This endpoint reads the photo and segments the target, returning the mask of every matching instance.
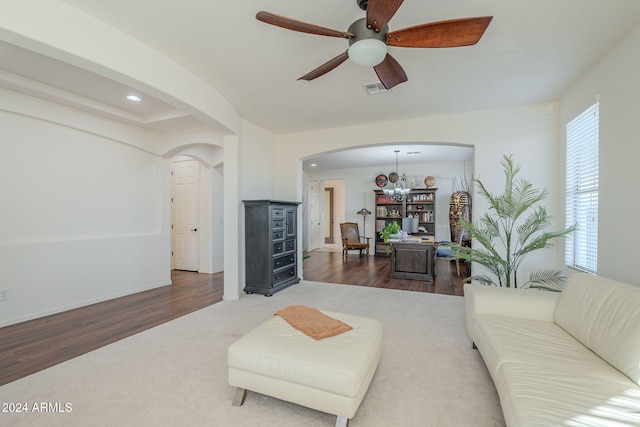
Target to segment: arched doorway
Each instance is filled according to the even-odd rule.
[[[197,147],[191,146],[182,150],[175,149],[171,158],[170,198],[171,212],[171,259],[172,269],[195,271],[211,274],[224,271],[224,227],[223,222],[224,200],[223,194],[224,174],[223,149],[217,146],[202,145]]]

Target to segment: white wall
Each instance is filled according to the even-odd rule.
[[[238,238],[240,208],[239,149],[238,135],[246,124],[232,105],[213,88],[205,83],[182,65],[150,48],[132,37],[59,0],[35,0],[28,2],[13,2],[0,13],[0,39],[98,74],[155,97],[200,120],[210,128],[219,130],[218,137],[225,149],[224,203],[222,214],[226,219],[223,231],[224,241],[225,298],[233,299],[239,296],[239,264],[237,258],[241,256]],[[116,124],[111,124],[111,131],[138,146],[153,154],[172,156],[179,152],[165,146],[166,141],[157,135],[150,136],[140,129],[128,128],[124,130]],[[94,126],[109,127],[104,121],[85,117],[78,124],[79,128],[91,130]],[[66,108],[50,109],[47,119],[55,121],[58,115],[64,114]],[[268,186],[273,184],[272,176],[260,181]],[[118,49],[102,49],[95,46],[118,46]],[[34,6],[39,11],[33,14]],[[179,147],[186,143],[179,141]],[[214,252],[220,248],[212,247]]]
[[[249,122],[244,121],[241,137],[240,154],[240,173],[241,177],[240,188],[240,199],[269,199],[275,197],[275,174],[282,160],[277,157],[275,153],[276,136],[269,132]]]
[[[211,201],[212,205],[211,210],[211,273],[222,272],[224,268],[224,193],[222,190],[224,187],[224,165],[218,165],[210,169],[212,191],[211,189],[212,198]]]
[[[0,302],[0,327],[9,324],[170,283],[169,220],[169,161],[141,148],[153,142],[154,134],[116,124],[7,91],[0,91],[0,198],[3,202],[0,226],[0,288],[9,288],[9,300]]]
[[[231,190],[225,179],[225,205],[233,203],[235,219],[229,217],[233,214],[225,212],[224,228],[225,234],[225,299],[236,299],[240,297],[244,288],[245,280],[245,259],[244,206],[241,200],[268,199],[276,198],[275,183],[275,175],[281,162],[276,156],[275,149],[276,137],[271,133],[247,121],[243,121],[241,134],[238,140],[237,164],[238,172],[238,182],[236,187]],[[225,148],[225,169],[229,163],[229,151]],[[234,275],[234,280],[228,280],[233,269]],[[238,248],[230,248],[234,243]]]
[[[514,154],[514,159],[522,165],[522,175],[539,187],[548,187],[550,194],[545,206],[549,212],[557,218],[558,204],[557,174],[558,168],[557,158],[556,105],[544,104],[473,112],[408,120],[284,135],[278,138],[277,155],[283,162],[277,177],[278,197],[302,201],[302,182],[301,161],[319,153],[352,147],[369,145],[419,143],[458,144],[473,146],[475,155],[473,169],[475,177],[480,178],[492,191],[499,192],[503,189],[503,173],[499,163],[504,154]],[[544,267],[560,267],[557,261],[556,248],[531,254],[521,268],[522,274],[527,278],[529,272]],[[474,217],[480,214],[488,207],[473,193]],[[361,209],[355,206],[347,207],[348,211]],[[364,193],[364,184],[361,184],[360,194]],[[555,223],[551,227],[558,228],[559,224]],[[292,180],[293,175],[300,179]]]
[[[640,250],[640,241],[635,237],[637,214],[640,210],[640,198],[636,195],[640,175],[638,165],[640,157],[640,79],[640,55],[640,24],[612,51],[587,74],[574,85],[560,101],[559,128],[560,154],[564,159],[565,141],[565,125],[595,101],[595,95],[600,94],[600,160],[598,274],[610,278],[640,285],[640,280],[634,266],[635,256]],[[563,187],[564,177],[562,174],[559,187]]]

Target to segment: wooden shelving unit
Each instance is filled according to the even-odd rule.
[[[437,188],[428,188],[424,189],[413,189],[404,200],[398,201],[394,197],[385,195],[383,190],[374,190],[376,203],[375,212],[375,224],[376,228],[375,243],[375,254],[385,256],[389,253],[388,248],[388,244],[385,244],[379,236],[379,233],[385,225],[393,221],[398,222],[402,227],[402,219],[409,217],[417,218],[420,230],[425,230],[416,234],[420,234],[435,235],[436,207],[436,194]]]

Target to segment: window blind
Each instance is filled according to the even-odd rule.
[[[599,163],[599,103],[595,103],[566,126],[567,151],[566,158],[566,225],[578,224],[577,230],[566,238],[565,259],[567,265],[591,273],[597,273],[598,209]]]

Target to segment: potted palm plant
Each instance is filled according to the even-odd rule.
[[[551,221],[545,207],[539,204],[548,196],[548,189],[537,190],[527,179],[517,177],[521,167],[514,164],[513,157],[505,155],[500,163],[504,167],[505,181],[504,193],[496,195],[491,193],[479,179],[473,180],[479,186],[479,193],[489,204],[489,210],[476,222],[470,222],[460,219],[460,229],[468,231],[470,237],[475,243],[475,247],[467,247],[453,244],[454,258],[476,263],[485,267],[495,276],[479,275],[470,277],[466,280],[495,286],[521,288],[531,287],[557,290],[557,285],[563,282],[565,278],[561,270],[553,269],[542,269],[531,273],[528,281],[522,284],[518,280],[518,268],[528,254],[534,251],[550,247],[553,239],[562,237],[574,231],[577,226],[573,225],[558,231],[545,231]]]

